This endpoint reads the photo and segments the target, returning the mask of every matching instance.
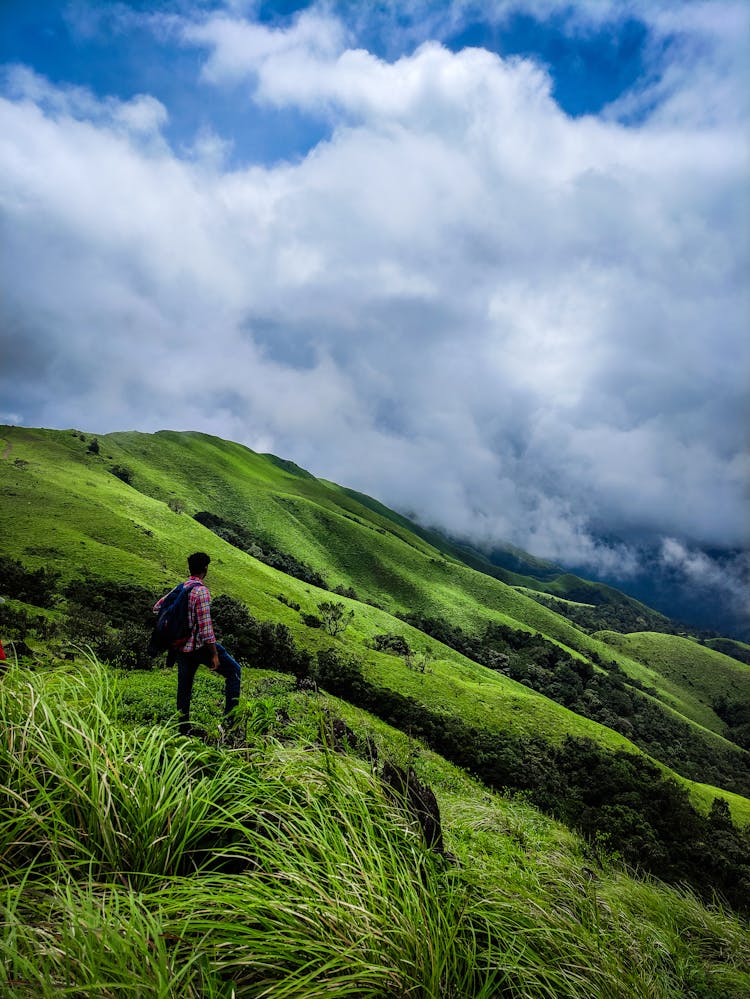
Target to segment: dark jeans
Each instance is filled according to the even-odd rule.
[[[179,728],[183,732],[189,731],[190,708],[194,678],[199,665],[209,665],[211,661],[211,650],[205,645],[193,651],[179,653],[177,657],[178,680],[177,687],[177,706],[180,716]],[[219,666],[217,672],[225,678],[225,721],[231,723],[231,716],[238,703],[240,690],[241,667],[220,643],[216,643],[219,660]]]

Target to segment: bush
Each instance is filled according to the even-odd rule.
[[[97,653],[103,660],[116,667],[129,670],[138,669],[152,669],[155,661],[147,652],[147,648],[151,631],[137,624],[127,623],[120,629],[106,633],[95,646]]]
[[[409,651],[404,657],[404,662],[407,668],[415,672],[423,674],[429,672],[428,667],[432,659],[430,652],[426,649],[421,651]]]
[[[392,633],[382,633],[374,636],[372,640],[372,648],[377,651],[389,653],[400,656],[406,656],[410,654],[411,650],[407,641],[403,636]]]
[[[246,660],[255,667],[273,669],[291,673],[299,677],[308,675],[311,659],[310,654],[296,647],[290,629],[282,624],[271,622],[261,622],[254,618],[242,602],[227,595],[221,595],[212,602],[212,617],[221,641],[236,658]]]
[[[277,594],[277,600],[291,609],[298,612],[301,608],[301,605],[295,601],[290,599],[283,594]]]
[[[0,628],[4,637],[23,640],[32,631],[44,639],[54,637],[58,631],[57,622],[50,620],[42,615],[33,615],[20,608],[15,608],[6,603],[0,603]]]
[[[144,587],[136,584],[103,580],[89,575],[72,580],[63,590],[69,604],[75,605],[78,614],[84,608],[100,611],[115,628],[120,628],[127,623],[140,624],[146,627],[152,627],[155,619],[151,610],[159,595]]]
[[[125,483],[131,485],[133,474],[131,469],[124,465],[120,464],[115,464],[109,468],[112,475],[113,475]]]
[[[110,630],[108,616],[100,610],[86,605],[71,603],[69,609],[62,626],[63,633],[68,639],[77,644],[91,647],[97,651],[109,637]]]
[[[57,586],[59,579],[59,573],[49,569],[42,568],[34,570],[25,568],[20,561],[0,556],[0,593],[11,598],[40,607],[47,608],[53,605],[57,591]]]
[[[315,665],[312,670],[312,677],[316,683],[330,694],[344,698],[358,705],[367,695],[367,685],[362,676],[360,668],[356,661],[351,657],[335,649],[318,650]]]

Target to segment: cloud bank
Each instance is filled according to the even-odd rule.
[[[745,4],[630,3],[628,13],[648,24],[650,73],[599,115],[570,118],[557,106],[549,69],[524,57],[505,59],[485,49],[450,50],[434,38],[470,15],[470,3],[447,7],[432,39],[387,62],[357,42],[357,26],[318,6],[271,27],[234,12],[150,19],[168,43],[199,54],[207,107],[214,88],[268,113],[303,113],[325,125],[327,136],[302,157],[269,165],[225,165],[231,138],[208,129],[177,150],[163,137],[170,109],[147,92],[125,100],[51,83],[27,67],[10,67],[0,101],[0,421],[91,429],[199,429],[269,450],[482,545],[506,540],[540,556],[616,575],[636,571],[636,546],[668,538],[661,556],[689,569],[696,546],[730,549],[748,545],[747,379],[750,371],[747,105],[740,51],[749,34]],[[622,4],[558,4],[566,32],[583,31],[622,14]],[[497,21],[520,9],[543,18],[555,7],[529,2],[489,6]]]

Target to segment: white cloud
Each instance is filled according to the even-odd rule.
[[[5,88],[9,96],[19,102],[28,102],[56,117],[68,117],[78,120],[92,122],[136,136],[147,137],[156,137],[167,123],[169,115],[164,105],[151,95],[137,94],[128,101],[110,97],[103,100],[98,98],[87,88],[73,85],[57,86],[27,67],[20,65],[12,65],[6,69]]]
[[[299,61],[328,59],[341,52],[344,42],[344,32],[340,20],[313,10],[300,13],[291,27],[278,29],[223,14],[215,15],[202,23],[183,22],[182,36],[186,42],[206,46],[211,50],[203,71],[206,79],[215,83],[234,82],[278,62],[292,67]]]
[[[691,549],[676,538],[664,537],[661,544],[660,563],[664,568],[676,572],[686,586],[693,592],[702,593],[706,599],[724,605],[725,611],[735,614],[738,620],[746,621],[750,606],[748,602],[748,587],[750,583],[750,561],[746,554],[718,560],[710,557],[701,551]]]
[[[505,539],[542,556],[623,573],[634,571],[632,551],[596,538],[618,532],[632,540],[678,534],[683,545],[733,546],[747,542],[744,488],[748,478],[744,415],[750,348],[747,342],[747,147],[736,127],[736,104],[709,116],[694,113],[701,80],[690,81],[690,113],[676,114],[679,73],[669,91],[670,115],[624,126],[613,117],[570,119],[553,103],[548,75],[535,64],[471,49],[455,54],[432,42],[390,64],[350,45],[345,29],[332,16],[313,10],[279,30],[223,16],[180,28],[184,38],[208,48],[206,77],[220,84],[247,79],[254,100],[329,115],[332,134],[299,163],[227,170],[223,139],[206,129],[181,159],[160,139],[168,111],[151,97],[102,102],[85,90],[56,87],[22,69],[13,70],[7,98],[0,101],[0,212],[3,218],[3,393],[27,423],[108,429],[198,428],[275,452],[479,542]],[[697,67],[714,86],[721,40],[706,40],[714,56]]]

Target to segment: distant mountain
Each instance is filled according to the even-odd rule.
[[[697,630],[728,636],[744,642],[750,641],[750,587],[744,609],[738,601],[727,602],[725,594],[708,585],[692,585],[675,569],[664,566],[653,552],[649,569],[626,580],[611,581],[627,593],[672,618],[685,623]],[[723,560],[735,560],[742,553],[706,552],[720,572]]]
[[[743,642],[750,642],[750,579],[743,580],[747,597],[744,608],[740,600],[727,601],[725,592],[708,581],[702,584],[687,579],[677,568],[666,565],[655,547],[639,549],[640,563],[647,568],[625,578],[603,574],[576,565],[562,566],[539,559],[509,545],[499,545],[484,553],[468,543],[444,536],[443,541],[454,555],[473,567],[508,582],[578,600],[576,593],[588,589],[587,601],[599,605],[626,605],[649,619],[641,622],[654,630],[706,632],[731,637]],[[704,559],[719,576],[723,567],[739,588],[738,570],[745,553],[738,551],[697,551],[696,556]],[[441,535],[438,531],[427,531],[423,534],[439,547]],[[611,538],[610,542],[625,543]]]

